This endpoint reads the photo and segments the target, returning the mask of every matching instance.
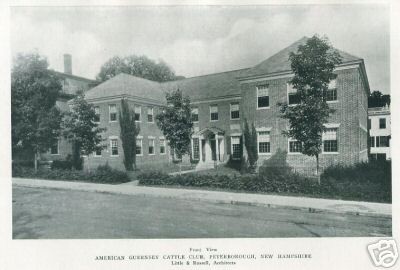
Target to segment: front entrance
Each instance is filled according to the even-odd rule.
[[[223,131],[217,128],[207,128],[193,135],[192,140],[192,158],[195,160],[200,158],[200,163],[210,163],[214,164],[223,161],[224,155],[224,140]]]

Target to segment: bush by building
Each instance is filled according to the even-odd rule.
[[[107,165],[99,166],[97,169],[90,172],[77,170],[69,170],[57,168],[54,168],[50,170],[46,169],[39,169],[36,173],[33,168],[18,166],[14,166],[12,172],[13,177],[35,178],[38,179],[62,180],[73,181],[89,182],[96,183],[101,183],[116,184],[123,183],[131,181],[126,172],[121,171],[114,169]]]

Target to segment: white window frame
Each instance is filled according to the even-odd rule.
[[[166,155],[166,139],[163,137],[159,137],[159,151],[160,155]],[[164,153],[161,153],[161,146],[164,146]],[[161,141],[163,141],[163,144],[161,144]]]
[[[295,87],[291,87],[292,84],[288,82],[286,83],[287,89],[287,102],[288,106],[295,106],[299,104],[300,103],[290,104],[289,103],[289,94],[294,93],[299,94],[297,93],[297,89],[293,88]],[[296,91],[289,91],[289,89],[295,89]]]
[[[230,103],[230,120],[240,120],[240,103],[238,102],[234,102]],[[237,110],[239,113],[239,117],[237,118],[232,118],[232,111],[233,113],[232,109],[233,105],[237,105],[238,106],[238,110]]]
[[[336,79],[332,80],[331,80],[328,86],[328,87],[327,91],[336,89],[336,100],[326,101],[328,104],[333,103],[337,103],[339,102],[338,99],[337,81]]]
[[[109,104],[109,122],[117,122],[118,118],[117,113],[117,105],[115,104]],[[111,108],[114,107],[115,109],[116,120],[111,120],[111,114],[115,112],[111,112]]]
[[[143,121],[141,121],[142,119],[142,107],[139,105],[135,105],[134,108],[134,112],[135,122],[139,122],[139,123]],[[136,116],[137,112],[136,109],[139,108],[139,120],[136,120]]]
[[[201,142],[200,138],[198,136],[194,136],[193,138],[192,136],[191,146],[192,144],[192,159],[194,160],[200,160],[201,158],[200,153],[200,149],[201,145],[200,147]],[[199,158],[197,159],[194,157],[194,139],[198,140],[199,148]]]
[[[137,146],[139,140],[140,142],[140,146],[141,152],[140,154],[136,154],[136,152],[135,153],[136,156],[143,156],[143,137],[141,136],[137,136],[136,140],[136,144]],[[137,147],[135,150],[136,151]]]
[[[232,142],[233,138],[237,138],[239,139],[239,143],[240,147],[243,147],[240,143],[241,136],[234,135],[232,136],[231,136],[230,140],[231,154],[232,160],[240,160],[241,158],[242,157],[236,158],[234,156],[233,146],[234,144]]]
[[[57,153],[53,154],[52,152],[51,154],[52,150],[50,147],[50,153],[52,156],[56,156],[60,155],[60,150],[59,152],[60,148],[59,150],[60,140],[57,140]]]
[[[193,107],[191,111],[191,115],[195,114],[192,112],[197,111],[197,121],[191,121],[194,123],[198,123],[199,121],[199,108],[197,107]],[[210,117],[211,119],[211,115],[210,113]]]
[[[256,106],[257,110],[270,109],[271,103],[269,92],[269,84],[266,84],[262,85],[256,86],[256,97],[257,95],[256,102]],[[267,88],[269,101],[268,103],[269,103],[267,107],[259,107],[258,104],[259,92],[259,88],[263,86],[268,86],[265,88]]]
[[[148,139],[148,155],[155,155],[155,137],[149,136]],[[150,148],[151,144],[150,146],[150,141],[152,141],[153,153],[150,153]]]
[[[99,118],[99,121],[93,121],[96,123],[100,123],[101,119],[100,108],[100,106],[94,106],[95,115],[97,116],[98,114]]]
[[[154,107],[147,107],[147,122],[152,124],[154,124]],[[148,116],[151,115],[152,117],[152,121],[150,122],[148,120]],[[151,110],[151,114],[149,114],[149,110]]]
[[[102,153],[103,149],[101,150],[100,151],[101,154],[99,155],[97,155],[96,151],[94,151],[93,156],[96,157],[102,157]]]
[[[258,131],[257,132],[257,149],[258,155],[271,155],[271,134],[270,130],[260,130]],[[265,153],[258,151],[260,150],[259,143],[261,143],[262,142],[269,142],[269,150],[270,150],[269,152],[265,152]],[[269,133],[268,137],[269,136],[268,140],[262,140],[261,142],[260,137],[260,133],[262,132],[267,132]]]
[[[337,151],[335,152],[328,152],[324,151],[324,144],[325,140],[324,137],[325,131],[322,138],[322,153],[325,154],[339,154],[339,125],[331,124],[327,124],[324,126],[328,129],[336,129],[336,135],[337,147]]]
[[[219,121],[219,114],[218,105],[211,105],[209,106],[210,116],[210,122],[215,122]],[[212,120],[211,117],[212,113],[217,113],[218,119],[216,120]],[[214,107],[216,108],[216,112],[212,112],[212,111],[211,107],[212,108]]]
[[[119,155],[119,148],[118,137],[111,137],[109,138],[110,140],[110,157],[118,157]],[[117,150],[118,154],[117,155],[113,155],[113,147],[112,142],[115,141],[117,142]]]
[[[288,138],[288,143],[287,147],[288,151],[287,151],[289,155],[300,155],[303,153],[299,152],[291,152],[290,149],[290,142],[298,142],[298,140],[292,138]]]

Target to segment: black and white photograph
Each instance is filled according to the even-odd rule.
[[[2,160],[9,173],[3,182],[8,192],[10,240],[14,256],[18,247],[31,254],[33,246],[44,245],[48,256],[55,252],[54,269],[61,269],[61,261],[72,263],[67,269],[198,269],[267,269],[335,269],[333,247],[324,247],[330,242],[343,246],[335,251],[340,262],[348,254],[356,254],[347,265],[353,269],[396,268],[398,255],[395,224],[391,217],[396,211],[392,166],[396,160],[396,135],[392,138],[396,125],[391,122],[398,103],[393,82],[393,40],[399,38],[391,22],[392,2],[369,3],[237,4],[190,5],[174,4],[45,5],[11,4],[8,8],[9,49],[5,54],[10,64],[5,71],[9,81],[5,102],[9,124],[2,133],[8,138],[9,158]],[[39,250],[31,265],[8,258],[4,269],[43,269],[43,253]],[[68,243],[70,256],[74,256],[74,249],[88,245],[87,251],[71,261],[60,259],[63,243]],[[122,252],[129,242],[132,248]]]

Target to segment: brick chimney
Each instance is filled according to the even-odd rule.
[[[64,73],[72,75],[72,56],[69,54],[64,54]]]

